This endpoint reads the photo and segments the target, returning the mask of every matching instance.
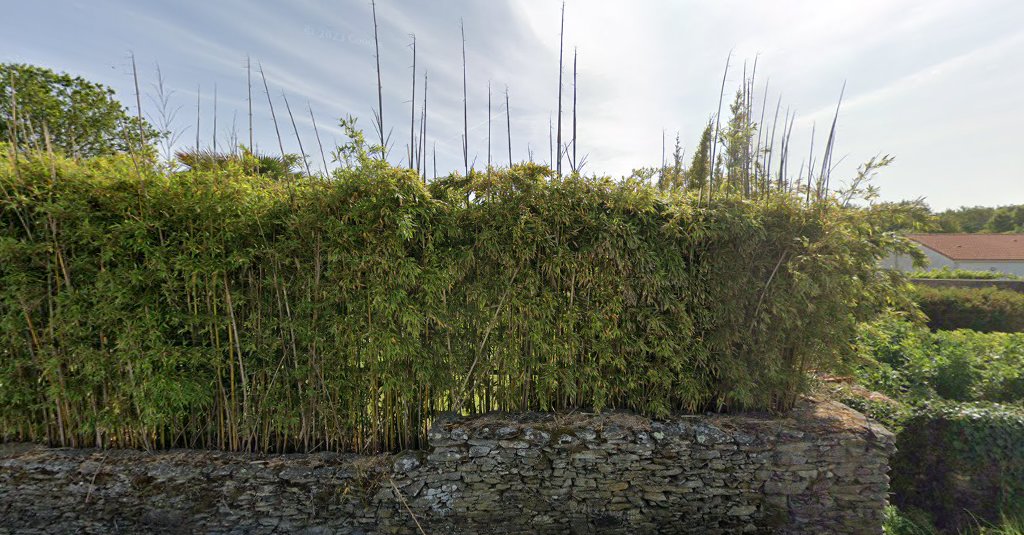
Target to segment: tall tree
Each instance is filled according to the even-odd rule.
[[[663,164],[663,168],[659,178],[658,185],[659,189],[664,190],[668,190],[681,188],[685,186],[685,178],[683,162],[683,151],[679,134],[677,133],[674,146],[671,165]]]
[[[702,133],[689,167],[685,174],[687,186],[691,189],[701,190],[706,186],[710,168],[710,158],[712,139],[712,123],[709,122]]]
[[[751,154],[750,148],[753,141],[754,128],[750,120],[750,112],[749,101],[746,86],[737,91],[735,98],[730,108],[731,117],[722,135],[723,151],[725,166],[725,179],[731,188],[742,188],[750,182],[747,174],[750,168],[749,161]]]
[[[147,151],[151,144],[162,136],[146,120],[132,114],[116,97],[113,89],[80,77],[36,66],[24,64],[2,63],[0,67],[0,140],[13,139],[19,147],[45,147],[44,124],[53,149],[75,157],[86,157],[139,150],[144,146]]]

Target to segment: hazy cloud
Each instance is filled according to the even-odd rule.
[[[837,156],[846,156],[838,172],[848,177],[859,163],[878,153],[893,153],[898,161],[879,178],[884,198],[926,197],[935,206],[1024,203],[1024,160],[1019,125],[1024,119],[1024,31],[1024,4],[1016,0],[938,0],[925,3],[909,0],[714,2],[575,0],[566,3],[565,123],[571,121],[571,63],[574,47],[579,50],[579,151],[589,155],[588,171],[617,175],[660,162],[662,130],[672,140],[678,131],[688,152],[717,105],[720,79],[726,56],[733,50],[727,102],[746,68],[758,57],[758,108],[766,80],[770,104],[780,97],[796,114],[793,147],[809,146],[812,124],[826,131],[841,85],[848,84],[838,132]],[[212,86],[218,85],[218,127],[223,129],[237,112],[239,128],[245,129],[245,56],[264,65],[276,107],[286,92],[302,136],[313,139],[306,101],[313,107],[327,145],[340,136],[336,118],[353,113],[371,136],[371,109],[376,106],[376,79],[370,2],[310,0],[286,3],[187,0],[166,4],[100,0],[93,2],[19,2],[6,12],[16,19],[0,37],[0,60],[29,62],[83,75],[114,87],[129,102],[132,89],[126,53],[134,51],[148,88],[159,62],[181,109],[179,129],[194,129],[197,86],[202,86],[201,138],[211,138]],[[548,121],[557,107],[559,3],[546,0],[436,1],[382,0],[378,3],[385,120],[395,139],[394,161],[398,161],[408,140],[411,69],[410,33],[417,36],[417,108],[421,98],[423,72],[429,71],[428,131],[430,144],[437,143],[439,171],[461,169],[462,97],[460,18],[466,24],[470,159],[486,162],[488,81],[492,87],[493,148],[498,162],[506,158],[504,90],[510,88],[513,158],[526,159],[528,143],[538,161],[548,161]],[[271,152],[277,149],[261,80],[254,72],[253,90],[257,144]],[[282,122],[286,150],[298,151],[289,124]],[[183,143],[194,143],[193,132],[182,137]]]

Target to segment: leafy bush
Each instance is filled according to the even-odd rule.
[[[897,453],[892,462],[892,477],[893,502],[901,508],[915,508],[927,512],[937,527],[948,532],[978,531],[983,524],[998,524],[1008,518],[1024,518],[1024,452],[1024,409],[1013,405],[983,404],[938,404],[927,407],[909,420],[897,439]],[[1006,521],[1007,532],[1014,523]]]
[[[1004,279],[1017,280],[1021,278],[1016,275],[999,272],[956,269],[950,269],[947,265],[939,269],[915,271],[908,276],[913,279],[957,279],[980,280],[991,280]]]
[[[866,363],[858,369],[858,380],[866,387],[908,403],[936,399],[964,401],[1024,402],[1024,333],[982,333],[966,330],[932,332],[920,325],[907,321],[887,319],[864,324],[857,338],[859,349]]]
[[[903,424],[913,413],[913,406],[908,404],[872,393],[863,392],[863,388],[846,385],[842,385],[831,392],[833,398],[853,409],[875,420],[894,433],[898,433],[902,428]]]
[[[880,232],[864,211],[781,193],[752,201],[722,195],[712,202],[684,192],[662,193],[641,182],[578,177],[552,178],[549,170],[531,165],[423,184],[415,174],[359,155],[357,164],[337,171],[332,179],[280,179],[246,174],[244,165],[234,161],[170,176],[136,168],[126,157],[75,161],[38,157],[0,168],[0,436],[79,446],[210,447],[247,450],[376,450],[417,446],[432,416],[438,412],[623,407],[654,415],[719,408],[784,410],[802,390],[806,370],[832,368],[848,360],[857,323],[891,300],[900,277],[876,266],[891,249],[912,249],[892,233]]]
[[[884,512],[883,527],[884,533],[888,535],[935,535],[935,529],[931,524],[931,522],[926,513],[918,510],[902,511],[891,505],[886,507]]]
[[[970,329],[983,332],[1024,332],[1024,294],[1014,291],[990,287],[982,288],[936,288],[921,286],[915,286],[915,298],[921,310],[928,318],[928,326],[934,330]]]
[[[927,513],[913,508],[903,511],[892,505],[886,507],[884,514],[883,531],[888,535],[935,535],[940,532],[933,525]],[[1012,517],[1003,517],[997,522],[984,522],[976,518],[972,519],[973,523],[965,528],[949,533],[984,535],[1024,535],[1024,520]]]

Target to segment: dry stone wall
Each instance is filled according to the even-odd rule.
[[[831,533],[846,534],[881,533],[881,517],[888,493],[888,460],[894,449],[892,434],[852,410],[836,403],[803,400],[785,417],[742,415],[681,416],[655,421],[628,413],[491,415],[439,419],[430,430],[430,449],[393,455],[365,456],[324,453],[305,455],[251,455],[189,450],[155,452],[50,449],[26,445],[0,445],[0,533],[303,533],[307,534],[490,533]]]

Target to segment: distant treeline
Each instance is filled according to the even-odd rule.
[[[946,210],[935,214],[936,224],[935,232],[941,232],[952,233],[956,232],[971,233],[999,233],[1024,232],[1024,205],[1007,205],[1009,206],[991,207],[975,206]]]
[[[893,219],[879,222],[887,230],[901,232],[936,233],[1009,233],[1024,232],[1024,205],[1011,205],[996,207],[972,206],[940,211],[934,211],[921,199],[905,201],[878,203],[879,207],[886,207],[885,212]]]

